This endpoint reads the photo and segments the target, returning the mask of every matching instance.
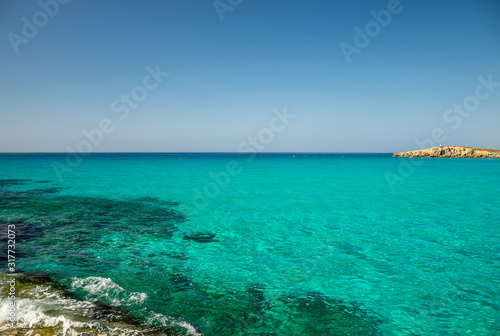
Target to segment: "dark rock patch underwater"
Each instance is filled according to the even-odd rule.
[[[0,181],[0,236],[7,238],[7,224],[15,224],[16,238],[16,252],[20,259],[18,267],[29,257],[41,260],[49,259],[54,264],[70,266],[81,274],[92,274],[96,268],[96,264],[101,264],[104,268],[115,267],[124,259],[117,254],[123,254],[121,248],[131,248],[135,239],[146,241],[158,239],[170,239],[178,230],[177,225],[187,220],[184,215],[175,209],[177,203],[151,198],[121,200],[101,197],[63,195],[57,194],[63,189],[56,187],[27,189],[23,187],[36,182],[9,179]],[[121,252],[116,254],[108,253],[104,259],[95,254],[104,248]],[[2,245],[0,252],[0,258],[7,257]],[[13,189],[12,186],[23,186],[22,190]],[[101,275],[105,275],[109,269],[105,269]]]
[[[184,235],[183,240],[188,240],[193,241],[199,243],[205,243],[216,242],[219,240],[215,239],[215,234],[211,233],[195,233],[188,235]]]

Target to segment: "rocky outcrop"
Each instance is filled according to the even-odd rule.
[[[440,146],[432,148],[405,152],[394,153],[394,157],[434,157],[457,158],[500,158],[500,150],[468,147],[460,146]]]

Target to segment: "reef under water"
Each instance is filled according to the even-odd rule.
[[[7,238],[7,225],[16,225],[16,266],[20,274],[17,284],[18,306],[18,327],[22,332],[32,330],[41,335],[54,333],[92,335],[289,335],[381,335],[379,328],[383,318],[353,302],[347,302],[328,297],[320,292],[280,291],[269,290],[265,283],[225,283],[200,276],[190,262],[192,257],[184,250],[185,244],[198,244],[199,248],[220,242],[212,232],[183,232],[183,226],[189,219],[177,209],[179,203],[151,197],[120,199],[72,195],[50,181],[0,180],[0,225],[2,242]],[[13,331],[6,327],[6,286],[1,291],[0,323],[6,336]],[[3,243],[0,250],[0,261],[7,264],[7,249]],[[2,264],[2,280],[6,279],[6,270]],[[43,183],[48,188],[39,188],[38,183]]]

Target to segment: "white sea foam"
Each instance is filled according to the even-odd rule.
[[[147,320],[147,324],[155,325],[159,324],[165,327],[179,327],[185,330],[189,335],[196,336],[203,336],[203,334],[197,332],[194,326],[185,321],[175,319],[162,314],[156,313],[152,313],[150,317]]]
[[[147,293],[134,292],[129,293],[110,279],[109,278],[95,277],[88,277],[83,279],[77,278],[72,278],[70,287],[71,291],[81,290],[85,292],[85,299],[88,300],[93,301],[97,300],[105,302],[110,305],[115,306],[128,306],[133,304],[138,305],[142,305],[147,298]]]
[[[88,300],[99,300],[114,306],[120,306],[120,307],[132,305],[142,305],[147,298],[147,293],[134,292],[130,293],[108,278],[96,277],[88,277],[83,279],[77,278],[72,278],[71,287],[70,285],[71,291],[75,291],[82,290],[86,292],[85,299]],[[151,325],[160,325],[164,327],[177,327],[185,330],[189,335],[196,336],[203,336],[196,331],[195,327],[185,321],[179,320],[159,313],[151,312],[146,319],[146,324]]]
[[[84,308],[88,304],[85,302],[81,302],[81,306],[76,300],[66,299],[56,295],[50,295],[57,300],[53,300],[28,299],[28,298],[16,300],[16,316],[17,320],[16,327],[23,328],[46,327],[53,327],[57,326],[62,329],[63,335],[73,336],[78,334],[73,328],[77,327],[84,328],[95,328],[100,326],[96,323],[78,322],[70,319],[63,314],[53,315],[48,315],[47,312],[53,312],[62,306],[65,309],[71,309]],[[7,299],[0,299],[0,324],[6,324],[10,323],[9,318],[9,309],[11,305],[11,301]]]
[[[86,293],[85,300],[79,300],[68,298],[64,292],[46,284],[32,287],[22,290],[16,301],[16,328],[43,328],[52,327],[58,330],[62,336],[75,336],[87,334],[74,330],[80,328],[100,330],[99,335],[113,335],[128,336],[150,334],[144,331],[150,327],[141,327],[129,325],[125,323],[118,327],[116,323],[110,324],[105,321],[96,322],[94,313],[99,310],[94,301],[109,301],[109,304],[119,306],[143,303],[148,296],[144,293],[135,292],[129,293],[110,279],[95,277],[82,278],[71,278],[71,290],[82,290]],[[148,312],[145,321],[146,325],[170,327],[185,330],[186,334],[194,336],[203,336],[191,325],[185,321],[154,312]],[[8,298],[0,298],[0,333],[8,328],[11,302]]]

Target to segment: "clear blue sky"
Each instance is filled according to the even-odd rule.
[[[85,138],[81,131],[95,129],[105,117],[113,122],[113,130],[91,149],[96,152],[123,151],[179,152],[184,151],[237,151],[242,141],[268,127],[273,117],[273,109],[286,107],[295,117],[262,151],[363,152],[388,152],[416,149],[415,141],[431,137],[433,130],[440,127],[448,138],[442,143],[500,148],[500,85],[464,118],[453,112],[443,119],[446,110],[474,95],[481,76],[500,82],[500,1],[461,1],[403,0],[387,25],[374,32],[369,45],[359,48],[348,63],[340,47],[342,41],[355,47],[355,26],[365,32],[366,24],[375,19],[369,12],[386,9],[391,1],[268,0],[220,0],[233,10],[224,11],[222,21],[211,0],[139,1],[71,1],[61,5],[53,17],[39,12],[43,10],[38,1],[3,0],[0,5],[0,152],[65,152],[67,146],[74,148]],[[155,68],[157,64],[168,76],[122,120],[110,104],[142,83],[147,67]],[[34,37],[26,26],[23,34],[24,16],[31,25],[35,20],[40,26]],[[482,98],[489,91],[482,87]]]

